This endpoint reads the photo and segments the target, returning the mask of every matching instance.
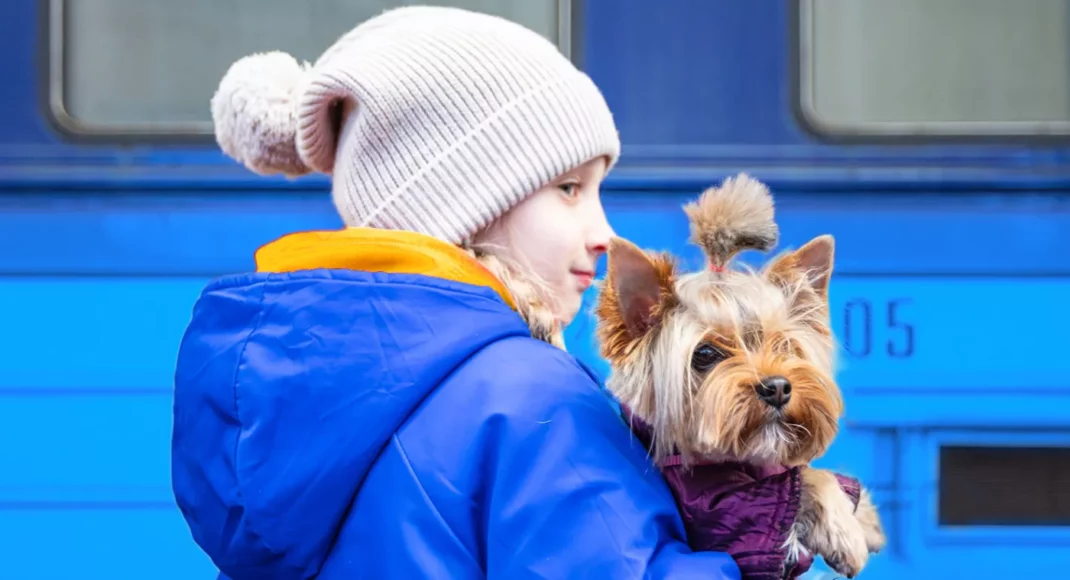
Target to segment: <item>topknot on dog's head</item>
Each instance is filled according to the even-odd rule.
[[[734,256],[745,249],[754,249],[765,252],[775,247],[779,239],[779,229],[774,220],[774,204],[768,188],[761,182],[741,173],[733,178],[726,179],[720,186],[707,189],[697,201],[687,204],[684,209],[690,221],[692,242],[702,247],[713,269],[722,270]]]

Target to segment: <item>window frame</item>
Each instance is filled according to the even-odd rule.
[[[204,144],[214,142],[213,127],[211,121],[195,122],[155,122],[151,128],[138,124],[115,125],[108,123],[93,123],[76,117],[68,111],[64,89],[68,64],[65,34],[69,18],[64,6],[69,0],[39,0],[42,17],[39,35],[41,51],[40,69],[44,71],[42,92],[47,120],[63,136],[73,141],[108,142],[146,142],[158,144],[181,143]],[[583,32],[582,27],[574,24],[582,22],[580,11],[582,0],[555,0],[558,12],[557,25],[558,47],[566,57],[576,62],[577,35]]]
[[[847,142],[877,142],[920,143],[961,142],[1065,142],[1070,140],[1070,120],[1054,122],[984,121],[959,122],[955,121],[933,122],[918,122],[912,121],[888,122],[844,123],[823,117],[817,109],[814,98],[815,86],[813,81],[814,63],[814,0],[794,0],[789,3],[791,13],[788,19],[790,31],[788,49],[796,49],[796,57],[788,57],[791,62],[793,103],[794,114],[803,129],[818,137]]]
[[[1066,505],[1060,510],[1059,521],[1043,522],[1037,521],[1035,505],[1025,517],[1020,513],[1012,517],[1006,507],[996,511],[1003,513],[1000,517],[991,512],[966,515],[967,511],[983,510],[1000,503],[993,498],[1000,495],[984,485],[977,472],[971,472],[968,464],[978,460],[989,464],[980,469],[987,471],[997,469],[991,462],[997,461],[1001,464],[998,469],[1002,476],[1012,473],[1024,480],[1036,480],[1022,465],[1013,466],[1008,463],[1023,454],[1056,453],[1061,457],[1034,457],[1030,460],[1041,459],[1045,465],[1065,465],[1070,469],[1070,445],[966,445],[943,443],[938,448],[937,518],[939,526],[969,528],[986,527],[1037,528],[1070,528],[1070,510],[1070,501],[1063,501]],[[956,499],[969,496],[974,489],[983,493],[983,500],[972,497],[964,503],[959,503]],[[1061,493],[1069,494],[1070,489],[1059,488]],[[1010,495],[1036,497],[1026,493]],[[1070,495],[1062,499],[1070,500]]]
[[[918,514],[921,519],[921,535],[926,544],[933,546],[953,546],[987,544],[1010,546],[1066,545],[1070,540],[1070,526],[1017,525],[956,525],[940,524],[939,505],[940,449],[947,446],[986,447],[1070,447],[1070,434],[1064,425],[1038,425],[1031,427],[990,425],[983,428],[970,428],[966,427],[935,429],[924,435],[920,454],[910,461],[911,478],[919,485]]]

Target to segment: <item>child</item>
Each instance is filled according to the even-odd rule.
[[[616,128],[600,91],[546,40],[528,29],[496,17],[450,8],[411,7],[387,11],[347,33],[309,68],[280,53],[253,55],[232,65],[211,104],[218,139],[223,151],[260,174],[323,172],[332,176],[332,196],[347,229],[287,235],[256,252],[257,272],[218,279],[202,292],[181,346],[176,374],[172,477],[177,500],[196,540],[229,579],[321,578],[739,578],[737,566],[725,553],[691,553],[675,503],[663,480],[589,372],[561,348],[560,331],[573,317],[612,235],[599,200],[599,184],[620,153]]]

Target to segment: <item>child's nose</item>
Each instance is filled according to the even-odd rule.
[[[587,239],[587,248],[589,252],[600,255],[606,253],[610,240],[616,235],[609,223],[603,211],[599,207],[593,226],[589,231]]]

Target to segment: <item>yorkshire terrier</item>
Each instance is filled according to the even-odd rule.
[[[783,253],[758,270],[731,261],[742,250],[770,251],[780,236],[767,186],[742,174],[708,190],[684,208],[691,225],[691,241],[705,250],[707,269],[680,275],[670,254],[648,254],[626,240],[615,239],[608,250],[608,272],[596,309],[602,354],[612,368],[607,385],[619,400],[635,431],[661,469],[678,503],[692,548],[732,553],[746,579],[779,580],[803,575],[818,554],[837,572],[852,579],[864,568],[869,556],[885,546],[885,536],[870,494],[854,479],[809,466],[833,442],[844,405],[833,374],[834,338],[830,328],[828,290],[833,266],[834,242],[830,235],[819,236],[795,251]]]

